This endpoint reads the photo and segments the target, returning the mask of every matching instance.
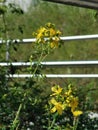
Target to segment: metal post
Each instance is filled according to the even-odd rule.
[[[6,46],[6,61],[9,61],[9,43],[7,39]]]

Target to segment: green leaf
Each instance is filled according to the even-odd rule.
[[[0,15],[5,14],[7,11],[7,6],[3,5],[1,6],[0,7]]]

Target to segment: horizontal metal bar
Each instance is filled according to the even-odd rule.
[[[73,36],[61,37],[61,40],[64,41],[68,41],[77,40],[81,40],[94,39],[98,39],[98,34],[93,34],[95,35],[83,35]]]
[[[98,65],[98,61],[97,60],[95,61],[49,61],[41,62],[40,65],[45,66],[52,66],[50,67],[55,66],[85,66],[94,65]],[[0,66],[5,66],[6,67],[12,65],[13,66],[17,66],[15,67],[20,66],[28,66],[32,65],[32,66],[38,62],[31,62],[33,63],[27,62],[11,62],[13,63],[2,62],[1,64],[0,62]]]
[[[62,41],[68,41],[77,40],[81,40],[94,39],[98,39],[98,34],[94,34],[92,35],[84,35],[72,36],[60,37]],[[8,42],[11,43],[9,42],[13,43],[17,43],[15,44],[20,43],[31,43],[35,42],[36,39],[34,38],[30,38],[32,39],[23,39],[21,40],[17,39],[10,41],[9,39],[7,42]],[[5,43],[6,41],[4,40],[0,40],[0,44]]]
[[[98,74],[46,74],[45,77],[48,78],[98,78]],[[9,74],[11,75],[6,75],[6,77],[11,78],[29,78],[34,76],[31,74],[15,74],[13,75]],[[36,76],[43,77],[43,75],[34,75]]]
[[[96,0],[43,0],[49,2],[53,2],[62,4],[74,6],[87,8],[94,9],[96,9],[97,11],[98,7],[98,1]]]
[[[0,40],[0,44],[8,42],[6,43],[16,43],[14,44],[21,43],[32,43],[36,41],[36,39],[34,38],[30,38],[32,39],[24,39],[20,40],[20,39],[9,40],[5,41],[7,40]]]

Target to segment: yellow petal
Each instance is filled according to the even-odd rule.
[[[79,110],[74,111],[72,112],[75,117],[76,117],[82,114],[83,112]]]
[[[56,34],[59,35],[61,35],[61,31],[57,30]]]
[[[63,104],[60,102],[58,102],[55,107],[56,107],[56,109],[58,113],[58,114],[62,115],[62,113],[65,107],[64,104]]]
[[[53,97],[50,101],[51,104],[56,105],[57,103],[57,102]]]
[[[54,107],[51,109],[51,113],[57,112],[56,111],[56,107]]]
[[[62,115],[62,111],[63,113],[62,109],[58,109],[58,114],[61,115]]]
[[[78,104],[78,98],[77,97],[73,97],[71,101],[70,105],[73,110],[76,108],[77,108]]]
[[[51,27],[49,31],[50,33],[50,37],[54,36],[56,33],[54,29],[52,28]]]
[[[59,95],[62,91],[62,88],[58,85],[59,86],[55,86],[51,88],[52,92],[54,92],[51,96],[55,95]]]
[[[53,87],[50,89],[54,92],[57,90],[55,89],[57,88]]]

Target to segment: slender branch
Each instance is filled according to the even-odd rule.
[[[5,38],[6,42],[6,61],[10,60],[9,59],[9,45],[8,38],[9,38],[7,29],[7,25],[6,21],[5,14],[3,14],[2,17],[4,25]]]
[[[77,130],[78,125],[78,121],[79,121],[78,117],[74,117],[73,124],[73,130]]]
[[[14,120],[12,124],[11,130],[15,130],[15,126],[17,129],[16,125],[17,127],[17,123],[21,109],[22,109],[23,104],[22,102],[19,106],[19,107]]]
[[[52,130],[51,129],[53,126],[55,124],[57,115],[54,115],[51,125],[48,127],[48,130]]]
[[[42,44],[41,48],[42,46],[41,50],[42,48],[42,50],[38,61],[35,69],[34,70],[32,76],[33,74],[33,77],[36,72],[39,66],[40,62],[42,62],[45,58],[47,55],[43,56],[43,44]]]

